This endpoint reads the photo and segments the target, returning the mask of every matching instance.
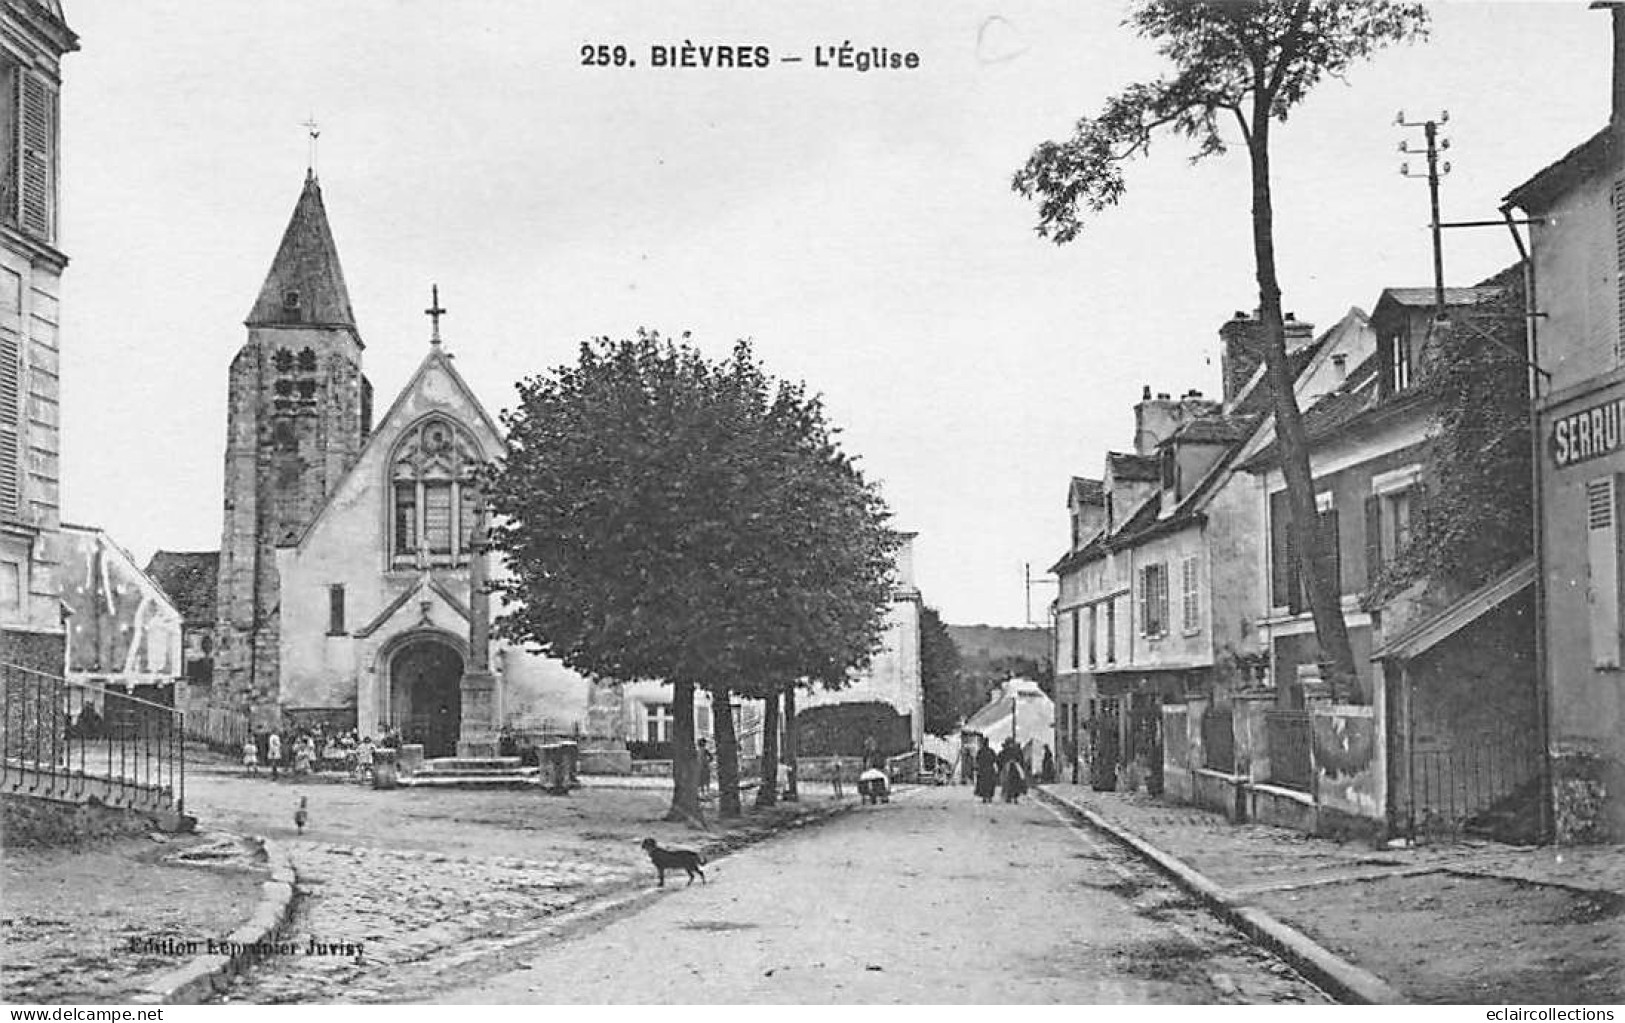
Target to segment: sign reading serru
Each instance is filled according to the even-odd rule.
[[[1554,420],[1549,441],[1555,465],[1560,468],[1570,466],[1618,451],[1625,439],[1622,423],[1625,418],[1625,399],[1614,399]]]

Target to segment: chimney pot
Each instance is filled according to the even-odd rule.
[[[1152,391],[1149,385],[1143,385],[1142,400],[1151,400],[1152,396]]]
[[[1241,320],[1245,320],[1248,318],[1248,314],[1242,310],[1237,310],[1234,314],[1234,319]]]
[[[1160,392],[1156,395],[1158,400],[1170,400],[1170,394],[1166,392]]]
[[[1295,321],[1295,314],[1292,312],[1286,312],[1284,315],[1284,322],[1291,322]]]

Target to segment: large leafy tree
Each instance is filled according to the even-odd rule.
[[[894,538],[883,501],[837,445],[820,401],[800,385],[773,380],[742,341],[722,362],[709,361],[692,345],[642,330],[631,340],[596,339],[581,346],[577,363],[521,382],[519,406],[504,413],[510,453],[487,484],[494,513],[493,546],[505,555],[510,574],[497,585],[510,607],[498,623],[504,633],[593,676],[667,681],[673,688],[674,818],[699,818],[692,694],[705,686],[713,697],[722,814],[738,814],[737,756],[728,696],[766,697],[793,678],[838,686],[877,649],[889,596]]]
[[[1173,68],[1167,76],[1131,85],[1107,100],[1099,115],[1079,120],[1070,139],[1038,145],[1012,183],[1016,192],[1038,201],[1040,235],[1062,244],[1080,234],[1084,216],[1117,204],[1125,188],[1123,164],[1145,153],[1157,132],[1166,130],[1194,141],[1197,158],[1224,153],[1238,137],[1250,158],[1252,234],[1266,379],[1272,393],[1295,546],[1300,551],[1323,550],[1305,434],[1288,364],[1276,254],[1271,169],[1271,131],[1324,79],[1338,76],[1382,47],[1425,34],[1428,17],[1421,5],[1383,0],[1141,0],[1133,5],[1126,24],[1154,43]],[[1355,669],[1337,584],[1320,569],[1328,559],[1302,558],[1301,565],[1318,638],[1335,691],[1350,693]]]

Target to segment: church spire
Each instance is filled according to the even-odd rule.
[[[256,303],[245,322],[250,327],[294,324],[356,327],[333,237],[328,222],[320,188],[313,169],[308,170],[302,191]]]

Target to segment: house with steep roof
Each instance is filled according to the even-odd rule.
[[[1100,484],[1085,480],[1069,488],[1069,512],[1073,521],[1073,548],[1051,568],[1060,581],[1057,603],[1057,745],[1097,787],[1144,786],[1156,792],[1162,785],[1162,706],[1196,696],[1225,698],[1252,683],[1260,649],[1256,626],[1265,604],[1253,566],[1261,556],[1261,517],[1257,489],[1247,477],[1236,478],[1234,465],[1269,417],[1257,317],[1239,313],[1222,327],[1225,392],[1218,402],[1191,392],[1179,399],[1147,392],[1135,408],[1135,451],[1109,453]],[[1288,322],[1291,367],[1301,381],[1335,336],[1339,350],[1358,347],[1364,317],[1351,316],[1319,340],[1308,323]]]
[[[1560,841],[1625,841],[1625,666],[1624,531],[1625,489],[1625,10],[1614,4],[1592,4],[1609,9],[1613,27],[1614,60],[1611,118],[1607,126],[1506,194],[1506,211],[1520,210],[1530,218],[1529,346],[1532,358],[1547,374],[1537,400],[1538,558],[1542,600],[1541,673],[1544,681],[1554,833]]]
[[[1323,548],[1308,555],[1295,549],[1278,443],[1272,438],[1241,460],[1262,491],[1264,554],[1257,570],[1267,609],[1258,624],[1275,701],[1269,713],[1267,782],[1294,797],[1324,826],[1405,832],[1480,824],[1519,798],[1538,767],[1532,663],[1532,604],[1527,585],[1513,586],[1523,575],[1497,582],[1492,596],[1447,592],[1423,578],[1393,598],[1375,599],[1371,589],[1412,540],[1429,480],[1429,451],[1440,413],[1425,387],[1436,331],[1447,322],[1465,326],[1493,344],[1498,325],[1478,320],[1506,296],[1509,277],[1504,273],[1471,288],[1446,288],[1442,320],[1434,288],[1389,288],[1380,293],[1369,322],[1376,348],[1337,388],[1303,412]],[[1357,677],[1351,690],[1332,692],[1323,679],[1321,652],[1300,568],[1306,557],[1318,558],[1321,573],[1337,581]],[[1455,623],[1441,632],[1435,617]]]

